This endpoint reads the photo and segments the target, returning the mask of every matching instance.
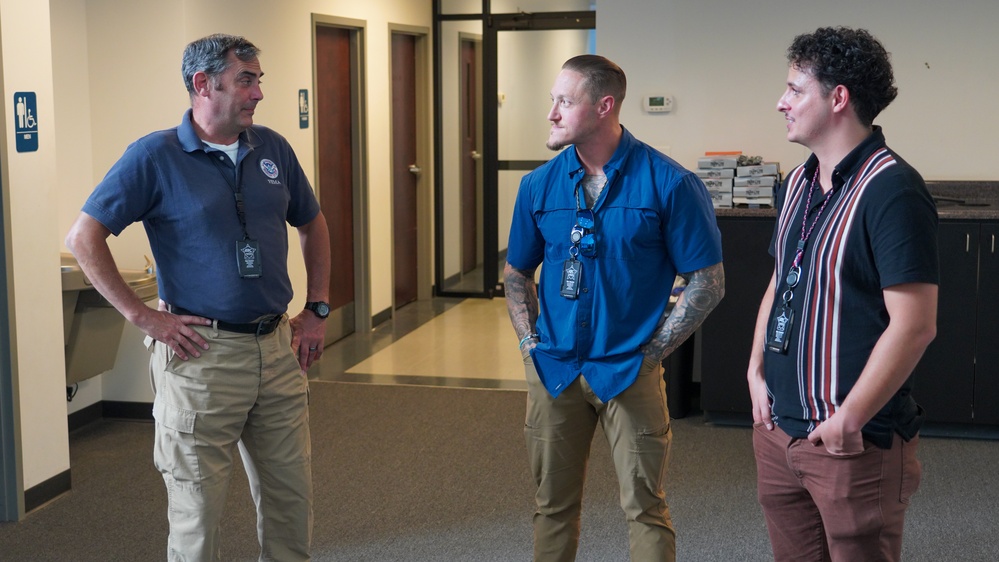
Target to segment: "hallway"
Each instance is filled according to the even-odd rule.
[[[386,384],[400,384],[489,389],[526,390],[521,359],[517,349],[517,339],[509,319],[504,298],[478,299],[437,298],[432,300],[413,302],[395,311],[395,318],[380,325],[368,334],[352,334],[327,347],[322,359],[308,371],[310,380]]]

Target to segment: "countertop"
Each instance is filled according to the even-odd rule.
[[[927,181],[927,187],[937,201],[939,218],[943,220],[999,221],[999,181]],[[776,211],[772,208],[715,208],[716,217],[740,217],[755,218],[776,217]]]

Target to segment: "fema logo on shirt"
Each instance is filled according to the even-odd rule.
[[[268,178],[273,179],[278,178],[279,172],[277,165],[269,159],[262,159],[260,162],[260,167],[262,171]]]

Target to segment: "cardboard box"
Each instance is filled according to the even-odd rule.
[[[776,176],[752,176],[750,177],[734,177],[733,187],[773,187],[776,183]]]
[[[735,178],[735,169],[731,168],[699,168],[695,170],[697,176],[703,179],[714,178],[714,179],[723,178]]]
[[[733,187],[732,193],[734,197],[764,198],[771,199],[773,195],[773,187],[737,187]]]
[[[712,179],[702,179],[702,181],[709,191],[714,191],[725,190],[730,192],[733,186],[733,179]]]
[[[733,206],[743,206],[751,208],[767,208],[772,206],[771,198],[767,197],[733,197],[732,202]]]
[[[756,166],[741,166],[737,167],[737,176],[764,176],[766,175],[775,176],[779,175],[779,163],[766,163]]]
[[[731,193],[708,192],[711,196],[712,202],[714,208],[728,208],[732,207],[733,199]]]
[[[737,168],[737,157],[733,156],[706,156],[698,158],[698,168],[704,169],[719,168]]]

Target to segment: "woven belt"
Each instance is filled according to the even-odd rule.
[[[247,334],[253,334],[259,336],[269,334],[277,328],[282,318],[282,315],[275,315],[273,317],[256,322],[246,323],[231,323],[220,320],[213,319],[218,329],[233,332]],[[168,305],[168,309],[172,314],[208,317],[173,305]]]

